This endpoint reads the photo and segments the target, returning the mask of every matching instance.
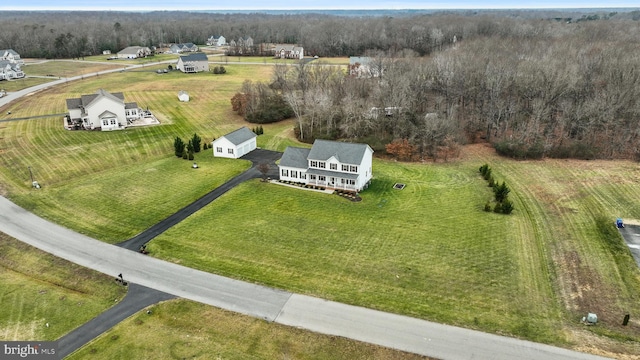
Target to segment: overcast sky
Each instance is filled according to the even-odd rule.
[[[638,0],[493,0],[480,1],[464,0],[451,0],[447,1],[439,0],[403,0],[399,1],[379,0],[326,0],[322,1],[314,0],[246,0],[242,1],[180,0],[108,0],[104,1],[88,0],[23,0],[21,1],[4,1],[0,5],[0,10],[225,10],[234,9],[245,10],[282,9],[479,9],[530,8],[591,8],[640,7]]]

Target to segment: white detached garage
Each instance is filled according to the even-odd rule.
[[[242,127],[213,141],[212,145],[213,149],[213,155],[216,157],[235,158],[233,159],[239,158],[256,149],[256,141],[257,135],[252,131],[246,127]]]

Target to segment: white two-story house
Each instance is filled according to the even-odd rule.
[[[142,110],[138,107],[137,103],[125,103],[123,93],[110,93],[102,89],[95,94],[83,95],[79,98],[66,99],[68,114],[65,118],[65,128],[69,129],[76,128],[110,130],[124,129],[129,123],[142,117]]]
[[[280,180],[289,181],[335,189],[358,192],[367,187],[372,177],[372,158],[373,150],[366,144],[352,143],[323,140],[316,140],[311,149],[288,147],[285,151],[279,163],[279,172]]]

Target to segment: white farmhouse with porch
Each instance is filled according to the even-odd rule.
[[[142,117],[144,112],[138,107],[137,103],[125,103],[123,93],[110,93],[100,88],[96,94],[87,95],[83,95],[79,98],[66,99],[68,114],[65,118],[65,128],[70,129],[78,128],[89,129],[113,130],[124,129],[129,123]]]
[[[280,180],[287,181],[292,181],[309,185],[321,186],[326,188],[357,192],[367,187],[372,177],[372,158],[373,150],[366,144],[352,143],[323,140],[315,140],[311,149],[288,147],[285,151],[279,163],[279,170]]]
[[[246,127],[242,127],[213,141],[212,145],[213,151],[213,155],[216,157],[232,158],[237,159],[256,149],[256,141],[257,135],[252,131]]]

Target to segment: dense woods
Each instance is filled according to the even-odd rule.
[[[209,36],[220,34],[231,40],[250,35],[256,44],[264,42],[301,44],[309,56],[370,56],[382,70],[380,77],[362,78],[350,77],[337,67],[323,65],[321,60],[287,66],[276,66],[270,84],[246,83],[235,100],[234,107],[245,104],[244,116],[258,122],[268,122],[271,114],[297,118],[296,132],[301,140],[311,141],[315,138],[342,138],[366,141],[378,150],[385,150],[385,145],[407,141],[417,158],[444,158],[452,155],[459,144],[482,141],[492,142],[500,153],[520,158],[558,157],[593,158],[640,158],[639,137],[640,11],[594,14],[549,14],[534,11],[521,13],[443,13],[408,16],[344,17],[319,14],[283,15],[249,14],[219,14],[172,12],[131,13],[117,12],[50,13],[34,12],[0,12],[0,48],[12,48],[25,57],[75,57],[99,53],[107,49],[115,52],[129,45],[156,45],[174,42],[204,43]]]

